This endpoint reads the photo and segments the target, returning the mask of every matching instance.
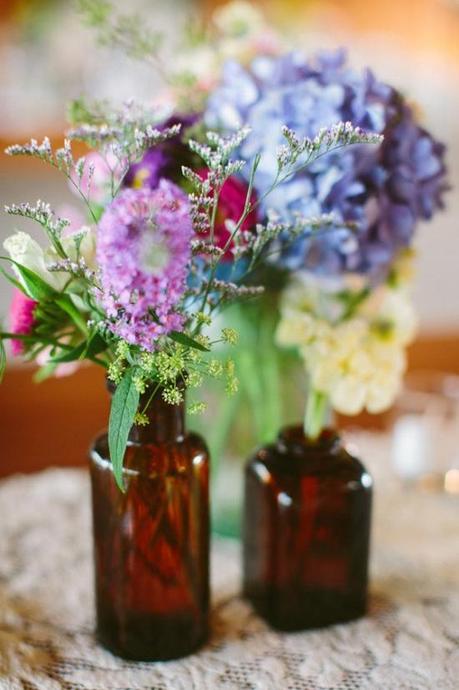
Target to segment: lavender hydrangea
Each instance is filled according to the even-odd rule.
[[[172,181],[160,180],[157,189],[125,189],[107,208],[100,221],[97,245],[97,259],[100,269],[101,291],[101,303],[108,317],[108,326],[118,336],[150,352],[156,349],[156,343],[160,337],[183,327],[184,317],[180,310],[179,305],[185,291],[193,232],[187,196]]]
[[[247,69],[235,62],[227,62],[220,85],[209,97],[205,118],[207,125],[231,131],[247,123],[253,131],[242,144],[239,155],[251,163],[259,152],[263,156],[254,181],[256,190],[260,197],[268,190],[277,168],[276,153],[282,141],[282,126],[287,125],[300,136],[315,136],[320,128],[330,126],[340,121],[349,121],[367,131],[384,134],[384,142],[378,146],[357,146],[334,152],[316,161],[295,177],[290,178],[266,198],[262,205],[265,212],[272,208],[284,220],[293,220],[296,214],[311,216],[332,212],[338,220],[357,222],[358,231],[353,234],[339,226],[332,232],[313,238],[310,234],[289,245],[284,245],[279,257],[280,264],[291,269],[305,268],[326,274],[354,271],[368,274],[373,280],[382,277],[397,251],[410,243],[418,220],[429,219],[442,204],[442,194],[446,187],[445,178],[444,147],[416,123],[412,109],[394,88],[377,80],[369,69],[358,74],[347,66],[345,50],[329,55],[321,55],[309,60],[297,52],[278,57],[257,57]],[[242,173],[251,170],[248,164]]]

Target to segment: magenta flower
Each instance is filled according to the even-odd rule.
[[[172,182],[161,180],[157,189],[126,189],[108,206],[101,219],[97,241],[97,262],[100,268],[101,288],[101,303],[107,315],[109,328],[118,336],[149,351],[153,351],[159,338],[169,332],[183,327],[184,317],[178,306],[185,292],[189,262],[191,258],[191,240],[193,232],[187,196]]]
[[[222,188],[219,198],[219,204],[215,227],[215,235],[214,240],[216,245],[222,249],[225,247],[230,237],[230,233],[226,226],[225,221],[228,220],[238,222],[243,213],[248,189],[248,183],[232,175],[225,183]],[[257,222],[257,214],[254,209],[246,218],[241,227],[240,231],[249,231],[254,229]],[[231,261],[235,259],[232,253],[233,244],[231,243],[222,258],[223,261]],[[208,173],[208,169],[200,169],[198,173],[202,179],[206,179]],[[253,191],[250,200],[252,206],[256,201],[256,195]]]
[[[35,324],[35,319],[34,312],[38,303],[24,294],[19,289],[15,288],[13,292],[9,315],[10,319],[10,329],[13,334],[30,335]],[[25,350],[23,341],[18,339],[11,339],[11,347],[13,355],[18,356],[24,353]]]

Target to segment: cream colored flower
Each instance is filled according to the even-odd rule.
[[[390,407],[399,390],[406,365],[405,347],[414,337],[416,329],[416,317],[406,284],[384,284],[374,289],[369,296],[360,302],[350,317],[346,316],[346,303],[342,298],[342,291],[333,290],[333,284],[328,280],[322,292],[318,278],[303,277],[294,279],[285,292],[281,306],[281,317],[276,336],[279,344],[299,347],[309,376],[312,389],[327,395],[333,408],[342,414],[355,415],[365,409],[372,413],[379,413]],[[359,295],[364,286],[361,281],[347,282],[348,297],[352,300],[353,294]]]
[[[47,268],[47,264],[44,252],[40,245],[27,233],[19,231],[6,239],[3,244],[5,249],[13,260],[31,270],[50,286],[59,291],[63,289],[67,278],[63,274],[56,272],[50,272]],[[17,268],[13,263],[13,268],[20,282],[24,283]]]

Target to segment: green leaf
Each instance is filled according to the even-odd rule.
[[[33,378],[34,383],[40,383],[51,377],[54,373],[57,365],[49,362],[41,367],[34,373]]]
[[[0,334],[0,339],[10,339],[19,340],[23,341],[28,344],[31,343],[37,343],[59,347],[63,349],[71,350],[73,348],[71,346],[61,343],[56,339],[51,337],[47,337],[43,335],[38,336],[33,334],[32,335],[7,332],[2,331]]]
[[[2,259],[9,261],[15,265],[22,278],[25,290],[28,296],[39,302],[41,301],[53,299],[58,294],[55,289],[49,285],[37,274],[30,269],[13,260],[8,257],[0,257]]]
[[[198,350],[207,352],[211,350],[184,333],[176,331],[171,331],[168,335],[170,339],[176,342],[185,346],[193,348]]]
[[[55,297],[55,302],[73,321],[78,328],[85,334],[88,332],[87,325],[85,320],[80,313],[73,303],[69,295],[61,293]]]
[[[82,358],[87,357],[91,358],[104,351],[107,347],[107,343],[99,333],[95,331],[91,336],[87,342],[85,350]]]
[[[50,361],[51,363],[56,364],[88,359],[100,363],[100,360],[95,359],[98,354],[107,348],[107,344],[98,332],[94,332],[89,339],[80,343],[66,352],[64,352],[54,357]]]
[[[21,291],[22,293],[26,294],[24,286],[15,278],[4,270],[4,269],[0,267],[0,271],[1,273],[5,278],[7,280],[15,287]]]
[[[132,427],[137,410],[139,401],[139,393],[133,382],[133,370],[129,369],[117,387],[112,399],[109,422],[109,429],[108,436],[110,457],[112,463],[115,480],[120,489],[124,491],[122,472],[124,456],[129,433]]]
[[[65,363],[75,361],[80,359],[85,351],[86,347],[86,342],[83,342],[69,351],[54,357],[50,360],[50,364],[54,364]]]

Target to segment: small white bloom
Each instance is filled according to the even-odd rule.
[[[41,278],[51,287],[59,291],[63,289],[66,279],[62,274],[48,271],[44,253],[39,244],[27,233],[19,231],[6,239],[3,244],[5,249],[13,260],[31,270]],[[23,283],[20,273],[13,263],[13,268],[19,281]]]

